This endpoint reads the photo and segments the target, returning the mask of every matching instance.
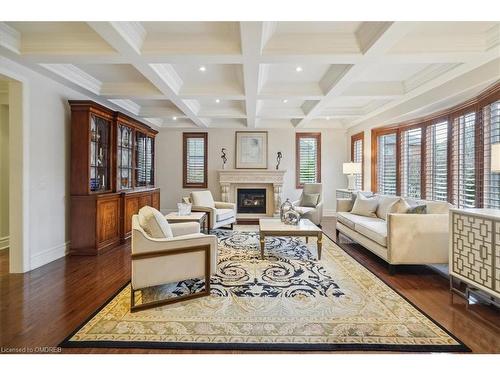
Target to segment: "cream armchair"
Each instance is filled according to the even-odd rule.
[[[231,229],[233,229],[233,225],[236,220],[236,205],[233,203],[214,201],[213,197],[210,191],[196,191],[191,193],[190,197],[186,200],[192,204],[192,211],[199,212],[206,212],[208,216],[208,226],[210,230],[216,229],[225,226],[229,225]]]
[[[323,207],[322,184],[320,183],[305,183],[303,189],[302,193],[299,200],[293,202],[295,210],[301,214],[301,216],[310,220],[316,225],[320,225],[323,214]],[[303,194],[319,194],[317,201],[310,204],[311,202],[307,202]]]
[[[157,211],[149,216],[149,222],[144,217],[144,207],[137,215],[132,216],[132,242],[131,303],[131,312],[143,309],[155,307],[198,297],[210,295],[210,276],[216,272],[217,260],[217,240],[215,236],[202,234],[198,223],[193,222],[169,224],[161,213]],[[187,280],[195,278],[205,278],[205,287],[203,291],[168,299],[142,303],[136,306],[135,297],[136,291],[149,287]],[[151,207],[147,207],[147,213],[153,212]],[[159,234],[164,233],[164,237],[152,237]],[[151,221],[155,227],[151,231]],[[164,223],[159,216],[163,217]],[[162,229],[158,233],[158,228]]]

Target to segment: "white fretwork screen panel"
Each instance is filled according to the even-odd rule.
[[[453,244],[453,253],[452,257],[453,263],[453,271],[461,276],[489,289],[493,289],[494,280],[493,277],[493,249],[494,245],[493,238],[493,221],[479,217],[453,213],[453,234],[452,238]]]
[[[495,267],[494,271],[495,277],[495,290],[496,292],[500,293],[500,222],[495,222]]]

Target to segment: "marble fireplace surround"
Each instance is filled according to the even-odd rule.
[[[229,169],[225,170],[218,170],[219,181],[221,188],[221,197],[222,201],[236,203],[237,191],[238,188],[266,188],[266,214],[248,214],[238,213],[237,216],[244,218],[268,216],[273,216],[278,215],[282,200],[282,190],[285,170],[261,170],[239,169]]]

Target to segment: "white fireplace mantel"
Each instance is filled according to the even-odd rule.
[[[272,185],[273,193],[273,210],[274,214],[279,213],[279,209],[281,205],[282,199],[281,195],[284,178],[285,170],[233,169],[218,170],[222,201],[227,202],[231,202],[231,185],[252,184],[263,184]]]

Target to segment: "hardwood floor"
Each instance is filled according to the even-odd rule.
[[[0,271],[0,347],[5,348],[39,347],[56,346],[130,279],[130,244],[125,244],[99,256],[73,256],[60,259],[26,274],[10,274]],[[389,275],[386,264],[370,252],[355,244],[340,245],[352,256],[460,339],[476,353],[500,353],[500,314],[498,309],[484,305],[472,305],[467,309],[465,301],[459,296],[450,297],[447,279],[429,268],[423,266],[399,268],[397,275]],[[63,349],[65,353],[206,353],[206,351],[128,349]],[[333,239],[335,234],[335,218],[325,218],[323,225],[324,232]],[[0,252],[0,264],[3,270],[8,262],[5,257],[7,252]],[[211,351],[209,352],[228,353],[228,351]]]

